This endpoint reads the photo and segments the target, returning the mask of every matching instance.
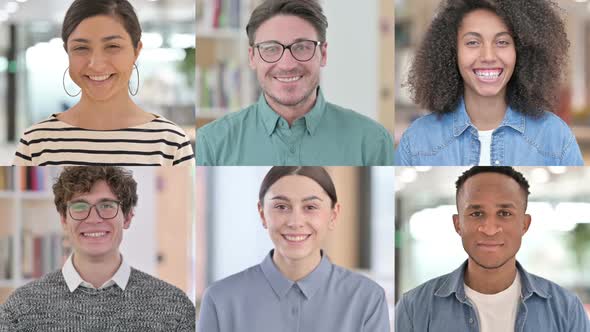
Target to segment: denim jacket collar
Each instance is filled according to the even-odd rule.
[[[459,302],[464,303],[467,301],[464,287],[464,276],[467,266],[468,261],[466,260],[460,267],[451,273],[443,284],[435,291],[434,295],[440,297],[448,297],[454,294]],[[547,299],[551,297],[548,293],[544,291],[524,269],[517,260],[516,265],[517,269],[520,275],[522,287],[521,293],[521,297],[526,300],[535,294],[542,298]]]
[[[475,127],[472,123],[466,110],[465,103],[463,98],[461,98],[458,106],[456,111],[452,113],[453,115],[453,135],[456,137],[461,135],[467,128],[471,127],[475,129]],[[514,129],[522,134],[525,130],[525,115],[514,110],[509,106],[508,106],[502,122],[499,127],[505,126],[510,127]]]

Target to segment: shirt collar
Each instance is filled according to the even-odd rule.
[[[455,294],[455,296],[460,302],[465,303],[466,301],[466,296],[464,286],[464,276],[467,266],[468,261],[466,260],[460,267],[447,276],[447,277],[443,284],[436,290],[434,295],[440,297],[447,297]],[[521,290],[521,295],[525,301],[534,293],[543,298],[548,298],[551,296],[545,292],[530,274],[529,275],[517,260],[516,265],[519,274],[522,287]]]
[[[82,279],[82,278],[73,265],[73,254],[68,257],[68,258],[62,268],[62,273],[69,290],[73,292],[80,286],[88,288],[95,288],[93,285]],[[129,280],[131,272],[130,266],[126,262],[122,255],[121,264],[115,274],[100,287],[97,289],[103,289],[115,284],[119,286],[123,290],[125,290]]]
[[[295,284],[297,285],[307,299],[310,299],[328,281],[332,268],[332,264],[326,255],[321,250],[321,259],[319,265],[308,275],[304,278],[296,282],[289,280],[281,273],[273,262],[272,257],[274,250],[271,250],[260,265],[263,272],[271,287],[279,299],[283,298],[293,286]]]
[[[313,136],[317,130],[326,108],[326,102],[319,86],[317,89],[317,95],[315,103],[311,110],[303,116],[306,128],[309,134]],[[276,129],[277,125],[281,122],[286,123],[286,120],[282,119],[270,106],[266,100],[263,92],[259,98],[257,104],[260,116],[266,132],[269,137]]]
[[[463,98],[461,98],[458,106],[456,112],[453,112],[453,136],[460,136],[467,128],[471,127],[475,128],[472,123],[467,112],[465,107],[465,103]],[[499,127],[507,126],[512,128],[523,134],[525,129],[525,115],[512,109],[512,107],[508,106],[502,122]]]

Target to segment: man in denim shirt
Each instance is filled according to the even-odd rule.
[[[458,212],[453,218],[455,229],[462,239],[463,246],[469,257],[467,261],[454,272],[429,281],[403,295],[395,309],[395,330],[399,332],[418,331],[454,332],[463,331],[495,332],[506,331],[531,332],[549,331],[556,332],[590,332],[590,322],[579,299],[571,293],[554,283],[529,273],[516,261],[515,256],[520,247],[521,241],[531,222],[531,216],[525,213],[530,186],[522,174],[509,167],[474,167],[462,174],[457,181],[456,201]]]

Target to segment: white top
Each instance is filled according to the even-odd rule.
[[[515,331],[515,326],[516,316],[521,297],[521,283],[518,271],[514,282],[505,290],[495,294],[483,294],[470,289],[466,284],[464,285],[466,295],[474,306],[477,313],[480,325],[480,332]]]
[[[480,143],[480,153],[479,166],[491,166],[491,150],[492,136],[493,130],[489,130],[483,131],[478,130],[478,134]]]
[[[111,130],[93,130],[76,127],[62,121],[54,114],[46,120],[34,125],[25,131],[19,142],[13,163],[17,166],[92,165],[149,166],[194,165],[194,155],[189,138],[182,129],[172,122],[160,116],[147,123],[127,128]]]
[[[75,268],[72,261],[73,254],[69,256],[69,257],[62,268],[62,273],[70,292],[73,292],[80,286],[88,288],[96,289],[93,285],[82,279],[82,278]],[[115,274],[100,287],[98,289],[103,289],[115,284],[119,286],[124,291],[130,278],[131,270],[130,266],[126,262],[122,255],[121,264]]]

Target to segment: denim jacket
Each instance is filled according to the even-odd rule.
[[[464,288],[464,273],[467,266],[466,261],[461,267],[451,273],[429,281],[414,289],[404,294],[396,306],[395,313],[395,332],[480,332],[479,323],[476,311],[471,302],[466,296]],[[526,272],[517,261],[516,265],[521,277],[521,301],[518,307],[515,325],[515,332],[590,332],[590,322],[580,300],[574,295],[553,282]]]
[[[491,164],[495,166],[506,165],[536,166],[583,165],[583,161],[580,150],[573,134],[568,126],[558,117],[552,113],[546,111],[539,117],[531,117],[518,112],[508,107],[503,120],[499,127],[493,131],[491,149]],[[422,117],[413,122],[403,135],[397,148],[394,161],[395,165],[455,166],[464,165],[479,165],[480,145],[477,128],[472,124],[466,111],[463,99],[454,112],[446,113],[441,115],[433,113]]]

